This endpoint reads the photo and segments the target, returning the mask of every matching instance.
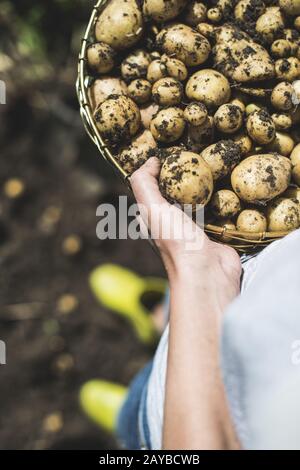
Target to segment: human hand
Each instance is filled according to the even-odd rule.
[[[160,171],[160,161],[154,157],[149,159],[146,163],[131,176],[130,181],[137,202],[141,208],[141,215],[151,234],[160,252],[171,283],[179,281],[181,283],[191,282],[195,284],[195,289],[205,287],[206,293],[210,293],[222,311],[239,293],[240,285],[241,266],[240,259],[236,251],[230,247],[211,241],[199,226],[177,206],[169,204],[160,192],[157,179]],[[172,231],[166,230],[168,224],[181,227],[181,236],[177,237],[172,236]],[[170,232],[169,238],[163,235]],[[190,245],[193,249],[189,250]]]

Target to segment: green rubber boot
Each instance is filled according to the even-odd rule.
[[[95,380],[97,379],[86,382],[80,389],[79,398],[82,409],[89,418],[103,429],[111,433],[115,433],[117,418],[120,410],[126,398],[128,388],[117,384],[102,380]]]
[[[141,300],[148,294],[155,293],[163,297],[167,285],[165,280],[158,278],[142,278],[129,270],[113,264],[105,264],[93,270],[89,278],[92,291],[97,299],[106,307],[130,321],[137,335],[141,341],[148,344],[157,339],[157,334],[148,310],[143,304]]]

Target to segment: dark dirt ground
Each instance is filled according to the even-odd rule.
[[[124,194],[125,186],[101,159],[96,149],[85,134],[79,115],[74,85],[76,74],[76,56],[72,55],[61,73],[57,71],[43,80],[21,84],[17,66],[5,77],[12,80],[8,87],[7,105],[0,105],[0,128],[1,150],[0,173],[0,339],[7,343],[7,364],[0,367],[0,449],[112,449],[117,446],[114,440],[88,421],[78,406],[78,392],[82,383],[92,378],[98,377],[127,384],[151,355],[151,350],[139,343],[127,323],[102,307],[93,297],[88,284],[88,275],[94,267],[106,262],[117,263],[130,268],[143,275],[164,275],[161,263],[146,241],[116,240],[99,241],[96,237],[96,208],[102,201],[117,204],[118,194]],[[16,199],[7,198],[3,187],[9,178],[21,178],[25,186],[24,194]],[[65,237],[76,234],[81,238],[82,248],[75,256],[68,256],[63,253],[62,244]],[[58,299],[65,294],[74,294],[79,304],[68,314],[59,312]],[[46,419],[53,413],[59,416],[59,424],[50,430]]]

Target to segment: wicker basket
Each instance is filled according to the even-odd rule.
[[[102,157],[113,166],[122,179],[128,182],[128,175],[119,164],[102,138],[96,126],[93,116],[92,110],[89,102],[87,90],[91,80],[86,64],[86,53],[88,45],[93,42],[94,26],[97,18],[108,0],[99,0],[93,8],[91,16],[82,42],[78,65],[78,77],[76,85],[81,115],[84,125],[88,134],[98,149]],[[231,230],[210,224],[205,224],[205,230],[210,238],[220,242],[225,243],[235,248],[241,253],[249,254],[259,250],[274,241],[286,236],[289,232],[265,232],[256,234]]]

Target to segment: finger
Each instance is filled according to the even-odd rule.
[[[157,178],[158,178],[160,171],[160,162],[156,157],[152,157],[147,160],[145,164],[132,174],[129,180],[136,199],[138,203],[150,208],[151,205],[156,204],[166,204],[167,202],[163,197],[160,192]]]

